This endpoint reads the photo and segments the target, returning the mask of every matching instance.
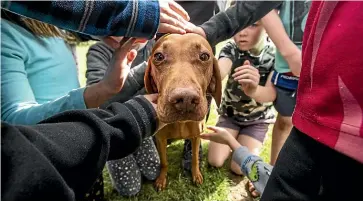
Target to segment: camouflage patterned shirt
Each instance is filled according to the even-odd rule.
[[[256,67],[259,71],[260,75],[260,85],[264,86],[267,80],[269,73],[273,70],[275,59],[274,57],[275,53],[275,47],[267,41],[258,56],[253,55],[248,51],[241,51],[234,42],[228,42],[222,49],[218,58],[228,58],[232,60],[232,67],[225,88],[220,108],[218,109],[218,113],[234,121],[238,125],[247,125],[265,122],[268,123],[273,123],[275,116],[272,107],[273,107],[272,103],[259,103],[252,99],[244,93],[239,83],[235,81],[232,77],[235,68],[242,66],[245,60],[249,60],[252,66]]]

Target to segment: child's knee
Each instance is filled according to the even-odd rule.
[[[276,118],[275,126],[279,126],[278,127],[283,130],[286,129],[291,129],[293,125],[292,124],[292,119],[291,117],[287,117],[281,116],[279,115],[277,119]]]
[[[210,166],[211,164],[211,166],[219,168],[222,167],[225,161],[225,160],[221,158],[208,156],[208,162]]]

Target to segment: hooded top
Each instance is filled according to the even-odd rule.
[[[302,68],[297,95],[297,103],[293,117],[293,123],[299,130],[318,141],[362,163],[363,163],[363,85],[362,87],[363,65],[362,53],[363,45],[363,28],[362,24],[363,20],[363,1],[313,1],[308,17],[303,40],[302,51]]]

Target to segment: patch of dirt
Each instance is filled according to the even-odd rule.
[[[248,179],[247,178],[243,176],[239,176],[232,173],[229,173],[229,177],[231,180],[231,184],[230,191],[228,196],[228,200],[231,201],[253,201],[253,199],[251,198],[246,190],[246,187],[245,187],[248,181]]]

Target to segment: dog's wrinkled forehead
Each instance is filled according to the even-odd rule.
[[[206,48],[211,52],[212,52],[212,49],[210,45],[207,40],[203,37],[197,34],[191,33],[187,33],[189,34],[180,35],[182,34],[167,34],[159,38],[155,44],[152,51],[153,52],[159,48],[163,43],[168,43],[173,44],[179,47],[184,46],[188,44],[194,43],[195,44],[201,45]]]

